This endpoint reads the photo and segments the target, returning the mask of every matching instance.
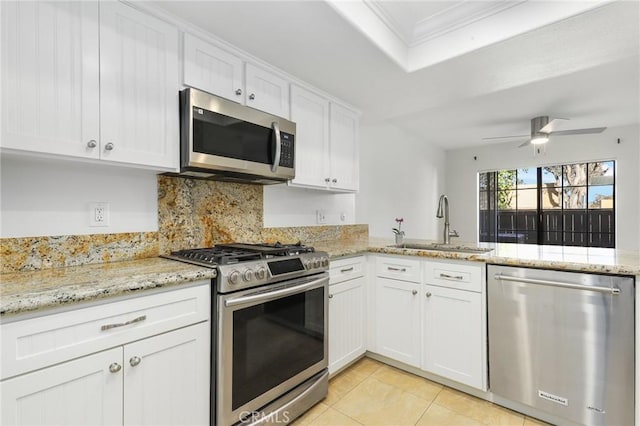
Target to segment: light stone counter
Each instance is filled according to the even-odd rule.
[[[144,290],[183,284],[215,277],[216,270],[155,257],[147,259],[41,270],[37,271],[0,274],[0,316],[6,316],[104,298],[125,295]],[[372,239],[349,242],[344,240],[312,243],[318,251],[327,251],[332,259],[371,253],[418,256],[424,258],[455,259],[504,265],[623,275],[640,275],[640,252],[613,249],[509,244],[460,244],[459,247],[473,247],[492,248],[490,252],[484,254],[408,249],[391,247],[393,240]]]
[[[147,259],[60,268],[54,268],[35,271],[0,274],[0,314],[3,318],[10,315],[64,306],[65,305],[130,294],[141,291],[184,284],[214,278],[216,273],[215,269],[207,268],[156,257]]]
[[[453,259],[482,262],[494,264],[552,269],[572,271],[624,275],[640,275],[640,251],[633,251],[616,249],[557,246],[542,246],[519,244],[497,243],[482,243],[478,244],[470,243],[455,244],[454,247],[483,248],[489,248],[493,250],[484,254],[426,250],[408,249],[392,247],[394,241],[390,240],[372,238],[367,242],[343,243],[317,243],[315,246],[317,250],[327,251],[332,259],[348,256],[352,256],[369,252],[397,255],[405,255],[444,259]],[[408,242],[433,243],[433,241],[406,240]]]

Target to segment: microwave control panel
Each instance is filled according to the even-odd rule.
[[[290,168],[294,168],[294,135],[285,132],[281,132],[281,155],[280,159],[279,166]]]

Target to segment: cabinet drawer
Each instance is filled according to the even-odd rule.
[[[425,262],[425,283],[449,288],[480,292],[482,291],[482,265],[435,262]]]
[[[365,262],[364,257],[360,256],[356,257],[331,261],[329,270],[330,276],[330,285],[346,281],[352,279],[364,276],[364,268]]]
[[[420,261],[411,259],[386,257],[376,257],[376,276],[419,283],[420,281]]]
[[[210,286],[207,284],[123,300],[61,313],[23,320],[0,325],[2,364],[1,379],[13,376],[136,340],[210,319]]]

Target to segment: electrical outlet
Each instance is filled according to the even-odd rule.
[[[316,210],[316,218],[317,224],[325,224],[326,222],[326,214],[325,210]]]
[[[345,222],[346,218],[346,214],[345,212],[341,212],[340,215],[340,220],[341,222]]]
[[[89,203],[89,226],[94,227],[104,227],[109,226],[109,204],[105,202],[100,202],[96,203]]]

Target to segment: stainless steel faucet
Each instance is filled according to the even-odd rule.
[[[449,213],[449,204],[447,196],[444,193],[440,196],[438,208],[436,216],[438,218],[444,218],[443,241],[444,244],[450,244],[450,237],[459,237],[459,233],[455,230],[450,232]]]

